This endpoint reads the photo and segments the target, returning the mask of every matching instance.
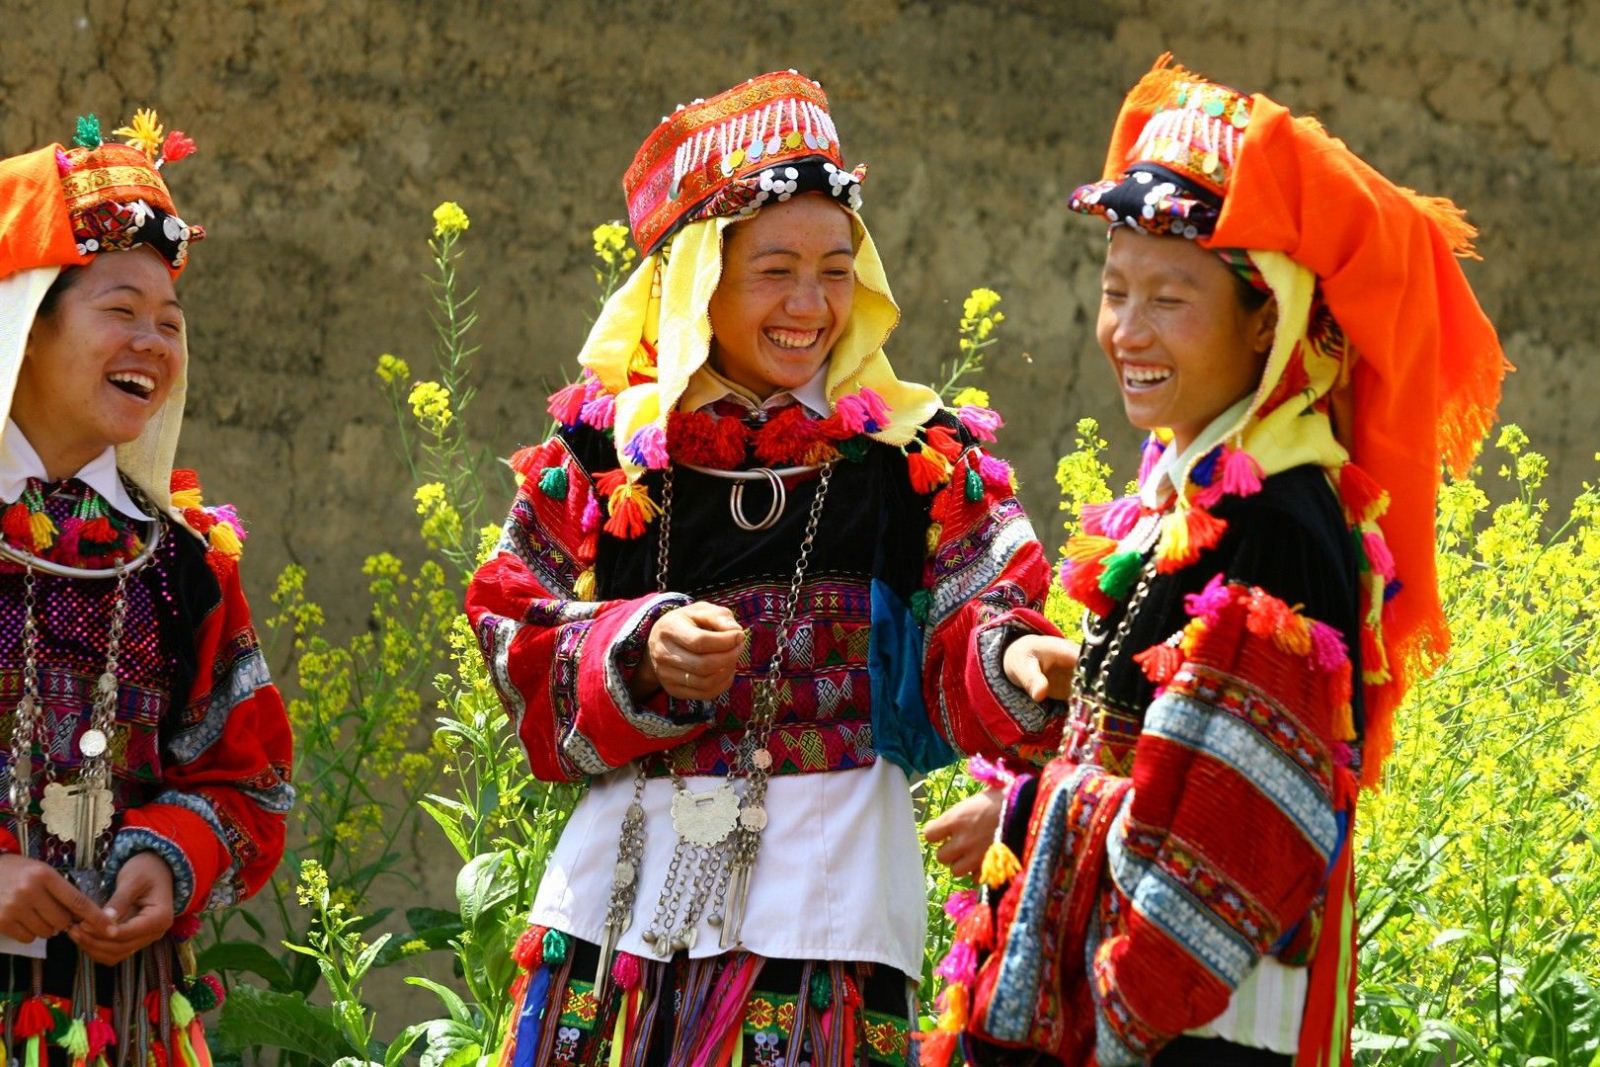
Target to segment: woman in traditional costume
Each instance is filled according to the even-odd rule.
[[[242,534],[231,508],[205,509],[194,472],[172,470],[184,406],[187,364],[184,316],[173,286],[201,229],[179,218],[159,168],[194,151],[182,132],[164,134],[153,112],[140,112],[122,144],[103,141],[97,119],[80,118],[75,142],[0,161],[0,499],[0,703],[7,724],[0,742],[0,966],[5,970],[0,1051],[27,1063],[208,1063],[198,1010],[216,1003],[221,987],[193,975],[193,958],[179,944],[198,930],[200,913],[239,902],[263,885],[282,855],[291,745],[287,720],[252,629],[236,566]]]
[[[1006,1062],[1027,1053],[1069,1064],[1329,1064],[1347,1061],[1355,982],[1352,841],[1358,783],[1374,787],[1391,744],[1393,712],[1411,680],[1437,663],[1449,641],[1434,578],[1434,509],[1442,462],[1462,474],[1493,419],[1505,358],[1454,257],[1471,254],[1473,232],[1453,205],[1393,185],[1311,121],[1168,64],[1164,56],[1124,102],[1101,181],[1077,189],[1070,207],[1110,224],[1097,333],[1133,424],[1149,431],[1137,495],[1083,509],[1083,533],[1069,542],[1060,580],[1087,611],[1061,754],[1041,774],[1008,776],[1002,798],[968,801],[968,813],[1004,808],[995,848],[1021,852],[1021,873],[954,902],[959,939],[940,971],[952,978],[945,1034],[931,1039],[928,1062],[943,1063],[963,1023],[973,1060]]]
[[[986,409],[945,410],[933,390],[897,378],[882,349],[899,316],[872,239],[857,213],[863,169],[846,169],[823,90],[804,76],[775,72],[674,111],[645,142],[623,179],[641,264],[605,306],[580,356],[583,376],[551,399],[558,432],[512,458],[523,480],[497,552],[473,579],[466,606],[494,680],[538,778],[590,783],[551,859],[517,955],[523,967],[504,1063],[903,1063],[924,942],[925,888],[907,776],[973,752],[994,756],[1053,742],[1060,721],[1005,677],[1002,658],[1017,636],[1039,632],[1048,566],[1012,491],[1009,469],[983,449],[1000,420]]]

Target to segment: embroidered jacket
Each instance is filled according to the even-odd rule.
[[[175,913],[184,916],[242,901],[263,886],[284,852],[285,816],[294,796],[289,782],[292,742],[283,703],[271,680],[251,622],[235,561],[220,549],[203,547],[191,534],[166,518],[157,558],[128,582],[128,615],[119,658],[119,700],[111,742],[114,821],[105,868],[108,879],[137,851],[154,851],[173,868]],[[41,730],[49,743],[35,754],[35,805],[43,786],[46,759],[64,781],[78,762],[78,739],[87,727],[95,679],[104,668],[105,642],[114,582],[36,576],[39,599]],[[5,634],[0,650],[0,708],[8,722],[22,694],[20,634],[23,575],[20,566],[0,566],[0,612]],[[69,514],[93,490],[71,481],[48,501],[55,527],[71,529]],[[33,833],[39,857],[64,866],[70,861],[69,847],[42,833],[35,814]],[[0,851],[17,853],[16,823],[8,795],[0,795]],[[6,743],[0,761],[9,771],[10,745]],[[52,548],[65,549],[66,534]]]
[[[657,591],[657,532],[622,540],[601,530],[598,486],[617,462],[606,435],[581,425],[561,432],[517,460],[524,477],[495,556],[478,571],[467,593],[467,610],[501,697],[516,724],[536,776],[572,781],[670,750],[677,773],[723,774],[751,712],[752,686],[765,675],[817,480],[815,474],[789,480],[787,508],[775,527],[757,534],[738,529],[729,514],[730,482],[680,466],[673,469],[666,592]],[[782,677],[782,708],[768,744],[777,774],[814,772],[866,765],[882,755],[916,771],[948,763],[956,751],[992,754],[1049,743],[1059,721],[1004,679],[999,660],[1010,633],[1047,628],[1039,610],[1048,578],[1041,548],[1012,493],[1005,470],[964,437],[952,478],[933,492],[915,490],[903,452],[871,441],[836,464]],[[699,598],[728,606],[750,632],[746,653],[730,691],[709,705],[657,695],[641,703],[628,690],[651,627],[663,614]],[[769,490],[751,488],[746,513],[765,514]],[[664,500],[661,472],[646,475],[651,498]],[[964,433],[953,415],[936,420],[955,437]],[[649,773],[667,772],[658,759]]]
[[[975,1031],[1002,1045],[1051,1050],[1063,1063],[1133,1064],[1144,1062],[1175,1036],[1216,1018],[1237,986],[1266,954],[1293,965],[1340,947],[1322,936],[1320,917],[1332,870],[1348,867],[1347,835],[1355,788],[1349,747],[1336,742],[1340,722],[1359,717],[1357,587],[1357,561],[1337,499],[1319,468],[1299,467],[1268,478],[1253,497],[1229,497],[1214,509],[1229,529],[1193,566],[1155,577],[1115,659],[1105,660],[1128,604],[1118,604],[1084,647],[1090,683],[1104,673],[1104,701],[1091,706],[1092,721],[1026,790],[1007,835],[1027,839],[1020,873],[1007,890],[992,921],[1001,944],[979,971],[973,993]]]

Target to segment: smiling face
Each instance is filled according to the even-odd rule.
[[[101,253],[80,271],[48,312],[38,315],[30,331],[10,413],[40,456],[53,480],[70,476],[108,447],[134,441],[167,398],[181,367],[183,316],[168,269],[156,253],[143,247],[124,252]]]
[[[713,336],[710,359],[716,371],[764,399],[779,390],[799,388],[816,374],[850,319],[855,285],[851,220],[844,210],[820,194],[807,194],[762,208],[754,217],[725,230],[722,276],[708,307]]]
[[[1119,227],[1110,241],[1103,273],[1097,338],[1116,375],[1129,422],[1142,429],[1171,428],[1178,448],[1186,447],[1213,419],[1257,387],[1272,343],[1277,305],[1271,301],[1252,311],[1241,303],[1238,280],[1217,255],[1184,238],[1142,235]]]

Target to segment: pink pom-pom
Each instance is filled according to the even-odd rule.
[[[1010,466],[1006,462],[988,454],[984,454],[979,462],[978,470],[983,482],[992,489],[1004,491],[1010,489],[1012,472]]]
[[[943,906],[945,912],[952,921],[958,922],[978,904],[978,897],[976,889],[966,888],[951,892]]]
[[[1354,762],[1354,752],[1350,745],[1341,741],[1334,741],[1331,747],[1332,755],[1336,765],[1347,768],[1352,766]]]
[[[652,423],[642,428],[634,434],[624,450],[629,459],[640,466],[649,469],[664,469],[670,463],[666,445],[666,435],[662,428]]]
[[[612,978],[618,987],[625,990],[632,990],[640,984],[642,973],[641,965],[639,957],[623,950],[617,955],[612,968]]]
[[[1138,476],[1138,480],[1141,485],[1145,482],[1165,448],[1152,433],[1146,439],[1142,447],[1141,463]]]
[[[569,429],[578,425],[585,400],[586,381],[580,380],[566,386],[552,394],[547,405],[547,412],[562,426]]]
[[[1000,761],[992,761],[981,755],[973,755],[968,758],[966,769],[969,776],[988,787],[1002,787],[1008,785],[1013,777]]]
[[[1201,489],[1194,494],[1193,501],[1199,508],[1208,510],[1216,506],[1226,494],[1221,479],[1217,479],[1210,485]]]
[[[1090,534],[1120,540],[1128,535],[1136,524],[1141,514],[1141,505],[1137,497],[1125,497],[1109,502],[1084,505],[1080,510],[1080,515],[1085,531]]]
[[[59,175],[64,176],[71,173],[74,168],[74,164],[64,151],[57,149],[55,153],[55,159],[58,169]]]
[[[85,1034],[87,1045],[87,1061],[92,1062],[100,1057],[108,1047],[116,1043],[116,1034],[109,1021],[96,1014],[89,1019],[85,1028]]]
[[[586,502],[580,520],[582,531],[586,534],[592,533],[599,528],[601,521],[601,510],[596,496],[591,492]]]
[[[1219,573],[1210,580],[1200,593],[1187,595],[1184,601],[1186,613],[1195,618],[1205,618],[1208,623],[1214,621],[1218,615],[1233,599],[1232,591],[1225,583],[1223,575]]]
[[[1348,653],[1343,637],[1334,627],[1317,620],[1310,620],[1311,660],[1316,669],[1323,672],[1332,672],[1348,662]]]
[[[1257,461],[1245,450],[1231,447],[1224,450],[1221,475],[1218,480],[1225,494],[1239,496],[1249,496],[1262,491],[1262,469]]]
[[[214,507],[208,507],[203,509],[218,522],[230,526],[241,542],[247,539],[249,535],[233,504],[224,504]]]
[[[884,399],[872,389],[863,387],[857,394],[865,409],[869,422],[866,432],[871,433],[878,432],[887,427],[891,420],[890,409]]]
[[[971,945],[959,940],[953,943],[949,952],[936,969],[935,973],[953,983],[970,985],[976,977],[977,963],[976,953]]]
[[[608,393],[601,393],[584,402],[580,410],[580,418],[583,423],[596,429],[603,430],[613,427],[615,419],[615,397]]]
[[[870,417],[865,404],[856,396],[846,396],[839,399],[835,405],[835,413],[844,429],[853,435],[865,432]]]
[[[1071,559],[1063,558],[1059,563],[1056,576],[1058,584],[1064,590],[1069,587],[1069,582],[1073,569],[1075,565]]]
[[[189,914],[175,918],[168,932],[175,941],[181,942],[189,940],[196,936],[201,930],[203,924],[199,914]]]
[[[1379,533],[1369,531],[1363,534],[1363,545],[1370,565],[1373,571],[1388,581],[1396,576],[1396,564],[1389,548]]]
[[[957,417],[970,434],[977,440],[991,442],[996,440],[996,432],[1005,424],[1003,419],[996,411],[976,405],[967,405],[957,410]]]

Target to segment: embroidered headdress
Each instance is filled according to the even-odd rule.
[[[645,471],[668,466],[667,422],[694,373],[706,363],[712,348],[708,306],[721,278],[723,231],[766,205],[808,192],[831,196],[851,218],[855,256],[855,287],[852,314],[831,352],[825,392],[835,416],[880,442],[913,449],[923,424],[940,408],[936,393],[924,386],[899,380],[882,349],[900,317],[872,239],[856,210],[864,167],[846,171],[825,95],[816,83],[791,71],[763,75],[714,97],[682,107],[664,119],[641,148],[623,178],[634,237],[644,255],[636,269],[606,303],[579,356],[583,377],[553,395],[548,410],[565,427],[584,424],[613,433],[620,473],[602,485],[609,512],[606,529],[617,536],[637,537],[658,511],[639,479]]]
[[[201,227],[188,225],[178,215],[160,169],[195,152],[194,142],[180,131],[165,132],[153,110],[140,110],[132,123],[113,132],[126,143],[105,142],[97,117],[79,117],[73,146],[54,145],[0,161],[0,420],[9,414],[29,335],[42,299],[62,269],[89,263],[97,254],[148,245],[164,260],[174,277],[183,272],[190,243],[205,236]],[[163,407],[152,415],[139,439],[117,448],[117,464],[157,506],[171,510],[180,521],[202,534],[216,525],[198,506],[197,492],[173,494],[173,464],[184,411],[187,379],[187,335],[181,338],[182,359]]]
[[[1442,464],[1462,476],[1493,419],[1506,362],[1493,327],[1479,306],[1455,257],[1472,255],[1473,229],[1449,200],[1426,197],[1391,183],[1310,118],[1297,118],[1263,95],[1246,96],[1176,66],[1164,55],[1126,98],[1115,127],[1102,179],[1074,191],[1071,208],[1141,232],[1183,236],[1211,249],[1279,301],[1275,340],[1252,404],[1218,449],[1196,459],[1177,482],[1185,487],[1164,522],[1156,557],[1161,570],[1184,568],[1219,539],[1225,525],[1207,510],[1224,495],[1258,491],[1261,477],[1307,463],[1321,465],[1335,484],[1360,548],[1364,724],[1347,723],[1345,740],[1363,743],[1362,782],[1373,785],[1392,743],[1392,716],[1416,669],[1431,670],[1448,648],[1449,635],[1436,588],[1434,549],[1435,506]],[[1076,598],[1101,609],[1127,571],[1111,551],[1137,514],[1137,502],[1120,501],[1085,513],[1086,537],[1069,546],[1064,582]],[[1158,431],[1146,444],[1146,470],[1170,438]]]

